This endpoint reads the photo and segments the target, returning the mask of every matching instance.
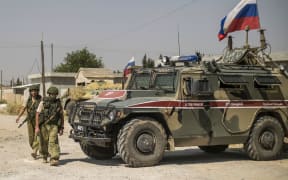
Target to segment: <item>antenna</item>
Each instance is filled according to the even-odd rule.
[[[179,25],[177,26],[178,36],[178,54],[180,57],[181,52],[180,51],[180,38]]]
[[[53,51],[53,42],[51,45],[51,72],[53,72],[54,65],[53,62],[54,64],[53,59],[54,54]]]

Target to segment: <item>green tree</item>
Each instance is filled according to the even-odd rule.
[[[16,81],[16,84],[17,86],[22,84],[21,79],[20,81],[19,76]]]
[[[71,53],[67,53],[67,55],[64,59],[64,63],[62,63],[55,68],[54,71],[57,72],[78,72],[78,71],[80,67],[93,68],[100,68],[104,67],[104,64],[102,62],[102,57],[96,57],[96,55],[88,51],[87,48],[83,48],[82,50],[72,51]]]
[[[147,66],[147,55],[145,54],[142,60],[142,65],[145,69]]]
[[[150,58],[148,58],[147,63],[147,68],[153,68],[155,64],[154,60]]]
[[[142,60],[142,66],[145,68],[153,68],[155,64],[154,60],[150,58],[148,58],[146,54],[145,54]]]

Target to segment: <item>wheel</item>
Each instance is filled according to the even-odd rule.
[[[76,103],[75,101],[71,100],[67,103],[65,110],[66,110],[66,114],[67,114],[69,118],[70,116],[72,111]]]
[[[288,152],[288,143],[284,143],[283,146],[283,152],[286,152],[284,153]]]
[[[158,163],[162,159],[166,145],[167,145],[167,139],[165,131],[161,124],[155,121],[148,119],[143,118],[143,120],[139,119],[135,119],[123,126],[118,135],[117,145],[118,151],[121,157],[125,163],[132,167],[137,167],[152,166]]]
[[[245,150],[250,158],[254,160],[270,160],[275,159],[279,157],[282,151],[282,149],[284,138],[284,132],[282,127],[280,123],[274,117],[268,116],[263,116],[257,120],[254,124],[247,141],[244,145]]]
[[[228,147],[228,145],[214,145],[212,146],[199,146],[199,148],[203,151],[207,153],[219,153],[225,151]]]
[[[100,160],[110,159],[115,155],[114,150],[114,148],[105,148],[93,145],[88,144],[85,142],[80,142],[80,146],[83,152],[88,156],[95,159]]]

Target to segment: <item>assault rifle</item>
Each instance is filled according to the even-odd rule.
[[[18,128],[21,128],[28,120],[28,118],[24,119],[18,126]]]
[[[49,122],[53,119],[54,119],[54,117],[58,114],[56,113],[60,112],[61,108],[57,108],[57,109],[54,113],[49,119],[45,121],[44,113],[42,112],[38,115],[40,116],[39,119],[39,127],[43,125],[48,123]]]

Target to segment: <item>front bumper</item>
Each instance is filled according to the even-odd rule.
[[[84,136],[84,134],[81,134],[77,133],[79,134],[74,133],[74,132],[73,128],[70,132],[69,138],[71,138],[75,140],[73,141],[80,142],[85,142],[89,144],[101,147],[111,147],[112,145],[112,139],[109,137],[98,137],[88,136]]]
[[[70,117],[69,118],[69,122],[73,129],[70,132],[70,133],[69,137],[73,139],[77,142],[83,142],[101,147],[111,147],[112,145],[112,139],[110,134],[106,131],[105,122],[107,121],[107,117],[106,115],[108,110],[105,108],[99,108],[96,103],[90,102],[81,102],[76,104]]]

